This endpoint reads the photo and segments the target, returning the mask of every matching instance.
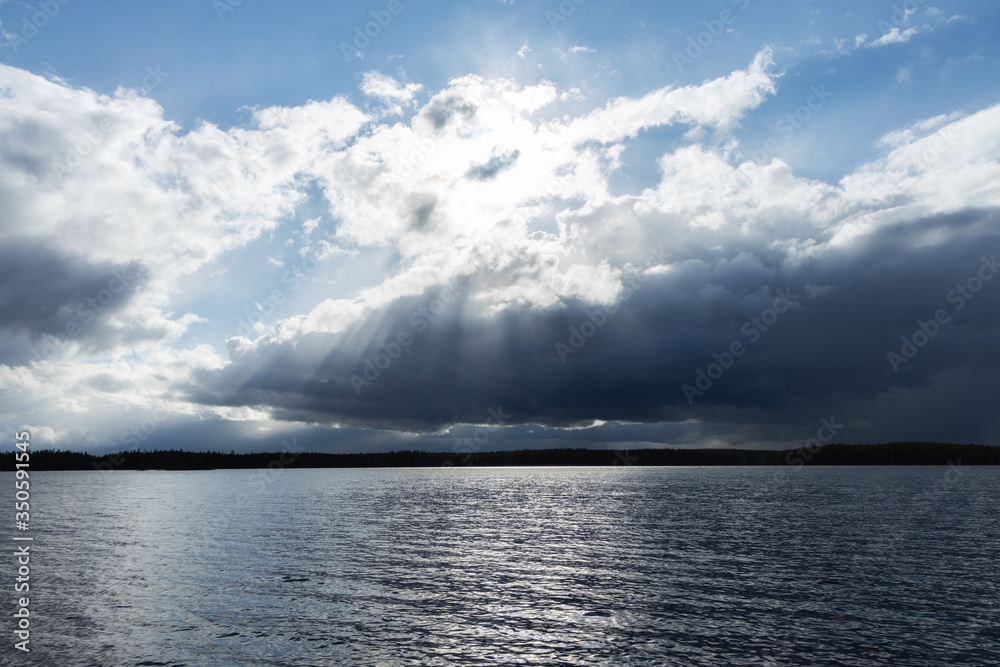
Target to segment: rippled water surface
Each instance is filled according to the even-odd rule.
[[[51,665],[427,665],[476,664],[777,665],[782,664],[885,665],[1000,665],[1000,468],[656,468],[620,468],[420,469],[165,472],[53,472],[32,474],[32,653],[26,657],[4,646],[0,663]],[[13,582],[12,557],[0,561],[3,581]],[[12,473],[4,473],[5,487],[13,497]]]

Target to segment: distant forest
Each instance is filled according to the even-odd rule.
[[[502,451],[466,453],[407,451],[376,453],[337,454],[308,452],[254,453],[193,452],[176,450],[130,451],[100,456],[77,452],[53,450],[39,450],[30,452],[30,470],[186,470],[284,468],[353,468],[530,466],[714,466],[854,465],[1000,465],[1000,446],[965,445],[922,442],[901,442],[875,445],[827,445],[813,449],[800,448],[793,450],[676,449],[602,450],[577,448]],[[15,456],[0,456],[0,471],[14,470]]]

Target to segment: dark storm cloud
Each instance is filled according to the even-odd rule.
[[[34,347],[42,336],[49,335],[104,345],[107,332],[101,320],[104,315],[118,311],[126,305],[144,276],[141,266],[134,263],[126,265],[94,264],[56,252],[39,244],[15,241],[5,243],[0,249],[0,363],[23,364],[36,355]]]
[[[754,259],[746,254],[696,257],[634,283],[613,313],[578,301],[558,310],[509,309],[491,318],[481,317],[472,300],[475,282],[434,318],[413,317],[441,294],[433,289],[419,298],[402,300],[349,331],[334,335],[311,335],[291,343],[267,345],[238,358],[222,371],[204,373],[187,391],[194,400],[209,404],[267,406],[282,420],[341,423],[374,428],[431,431],[453,423],[483,424],[490,410],[501,405],[513,424],[537,424],[547,427],[581,427],[598,420],[652,424],[693,420],[704,424],[698,437],[720,436],[735,444],[809,438],[820,417],[852,420],[855,438],[878,432],[864,425],[885,405],[902,420],[911,408],[932,409],[938,396],[937,433],[974,442],[997,432],[996,411],[951,409],[980,404],[995,392],[1000,371],[1000,278],[994,280],[1000,247],[1000,211],[981,210],[887,225],[858,245],[829,248],[816,258],[796,263]],[[397,349],[393,344],[401,331],[410,334],[411,344]],[[900,421],[894,437],[913,437]],[[632,440],[661,440],[635,432]],[[893,365],[890,353],[900,355],[906,362]],[[675,432],[673,442],[694,436]]]

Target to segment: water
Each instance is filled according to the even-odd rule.
[[[624,468],[308,470],[175,472],[35,472],[32,477],[31,648],[30,657],[11,649],[12,618],[5,613],[0,665],[484,665],[489,664],[612,665],[1000,665],[1000,518],[1000,469],[992,468],[727,468]],[[13,557],[0,558],[0,577],[13,582]],[[12,473],[4,473],[3,489],[13,497]]]

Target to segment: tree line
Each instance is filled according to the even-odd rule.
[[[134,450],[103,455],[61,450],[40,450],[31,452],[31,470],[183,470],[292,468],[465,467],[504,466],[735,466],[830,465],[1000,465],[1000,447],[926,442],[898,442],[872,445],[832,444],[809,450],[663,449],[610,450],[580,448],[536,449],[463,453],[404,450],[380,453],[242,453],[214,451],[152,450],[146,451]],[[0,471],[14,470],[14,456],[0,457]]]

